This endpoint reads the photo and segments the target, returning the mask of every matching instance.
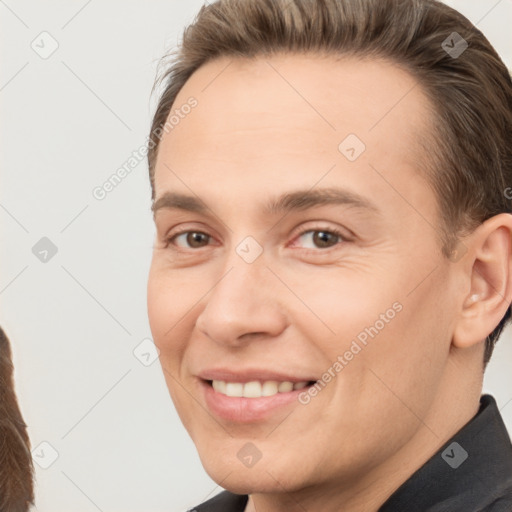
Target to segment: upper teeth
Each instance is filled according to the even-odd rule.
[[[220,381],[218,380],[213,380],[212,385],[215,391],[230,397],[247,397],[251,398],[266,397],[274,395],[280,392],[282,393],[304,388],[308,385],[308,381],[293,383],[289,381],[278,382],[276,381],[267,381],[261,382],[257,381],[253,381],[245,383]]]

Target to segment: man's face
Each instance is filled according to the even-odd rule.
[[[429,411],[438,394],[449,352],[456,307],[449,301],[456,284],[437,243],[438,210],[435,196],[420,172],[421,157],[415,141],[428,133],[428,105],[420,89],[409,75],[389,63],[351,59],[336,60],[295,55],[252,60],[218,60],[204,65],[185,84],[174,104],[173,112],[193,96],[198,104],[161,139],[155,177],[156,201],[163,206],[155,211],[156,236],[148,286],[148,311],[151,328],[172,399],[209,475],[223,486],[238,493],[294,490],[342,478],[354,479],[389,459],[416,436],[433,436],[428,430]],[[158,202],[167,193],[191,196],[188,201]],[[317,201],[328,188],[330,200]],[[257,395],[253,397],[228,396],[224,393]],[[297,389],[313,380],[318,384]]]

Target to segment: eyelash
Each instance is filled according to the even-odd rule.
[[[328,252],[334,249],[343,242],[349,242],[348,238],[338,229],[329,227],[314,227],[303,230],[294,236],[294,240],[299,239],[305,234],[319,232],[328,233],[342,239],[334,245],[326,248],[309,249],[309,248],[303,249],[307,252]],[[173,240],[181,235],[191,233],[197,233],[213,238],[211,235],[199,230],[186,229],[173,234],[165,239],[165,244],[164,248],[169,248],[170,244],[174,245]],[[196,251],[204,248],[205,247],[195,248],[185,248],[176,246],[178,250],[185,250]]]

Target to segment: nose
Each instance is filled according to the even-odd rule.
[[[214,287],[206,297],[206,305],[197,318],[196,323],[197,329],[217,343],[234,347],[242,346],[250,340],[257,338],[277,337],[286,327],[287,321],[284,306],[279,300],[279,283],[272,272],[267,268],[263,258],[251,263],[244,262],[236,255],[223,269],[224,273],[216,279]]]

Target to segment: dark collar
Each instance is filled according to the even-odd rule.
[[[223,491],[206,502],[193,508],[188,512],[244,512],[248,499],[248,495],[239,495],[233,494],[228,491]]]
[[[478,413],[432,457],[392,494],[388,500],[380,507],[379,512],[512,512],[512,444],[494,398],[489,395],[483,395],[480,400],[480,407]],[[225,491],[192,510],[199,512],[243,512],[248,500],[248,495],[237,495]]]
[[[380,508],[378,512],[409,512],[413,510],[439,512],[478,512],[486,510],[512,512],[512,447],[510,439],[494,398],[489,395],[483,395],[480,400],[480,407],[478,413],[430,459],[405,482],[392,495]]]

